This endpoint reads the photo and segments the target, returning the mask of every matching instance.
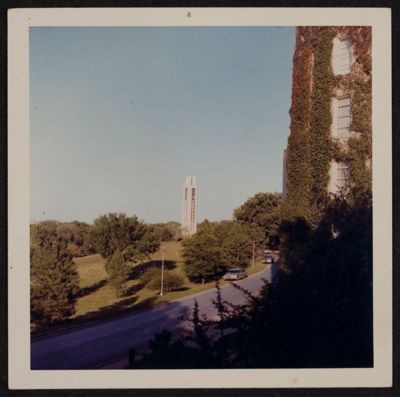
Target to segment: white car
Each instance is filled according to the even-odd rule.
[[[273,262],[273,257],[270,255],[266,255],[264,258],[263,262],[267,264],[272,264]]]
[[[246,273],[245,269],[239,268],[228,269],[227,271],[223,277],[226,280],[239,280],[243,278],[247,277],[247,273]]]

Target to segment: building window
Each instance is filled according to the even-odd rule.
[[[337,162],[332,160],[329,173],[330,177],[328,187],[328,192],[331,193],[336,194],[350,186],[350,162],[346,161]]]
[[[350,97],[347,97],[338,99],[333,97],[332,104],[332,121],[331,132],[333,137],[336,138],[346,140],[350,137],[351,127],[351,101]]]
[[[341,75],[346,74],[351,72],[351,68],[353,59],[352,54],[352,41],[350,37],[344,37],[340,38],[335,38],[333,46],[332,63],[333,69],[335,75]]]
[[[338,100],[338,115],[337,138],[343,138],[345,139],[349,137],[350,133],[351,111],[351,107],[350,98],[343,98]]]
[[[336,182],[337,189],[340,190],[348,186],[349,185],[350,173],[349,164],[347,161],[343,161],[338,163],[337,169]]]

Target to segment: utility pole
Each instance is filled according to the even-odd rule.
[[[255,242],[253,239],[253,251],[252,264],[253,269],[255,266]]]
[[[161,281],[160,296],[163,296],[163,290],[164,274],[164,257],[165,253],[164,252],[164,248],[162,248],[162,257],[161,274]]]

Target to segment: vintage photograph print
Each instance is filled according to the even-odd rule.
[[[391,30],[389,9],[244,8],[92,9],[10,9],[8,21],[8,218],[9,388],[14,389],[88,389],[353,388],[390,387],[392,383],[392,333]]]
[[[374,366],[373,342],[372,193],[372,31],[370,26],[202,27],[29,27],[30,121],[30,280],[31,370],[126,369],[370,368]]]

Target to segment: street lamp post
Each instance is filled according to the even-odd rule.
[[[163,290],[164,274],[164,247],[162,250],[162,256],[161,273],[161,281],[160,296],[163,296]]]
[[[255,242],[253,239],[253,251],[252,264],[253,269],[255,266]]]

